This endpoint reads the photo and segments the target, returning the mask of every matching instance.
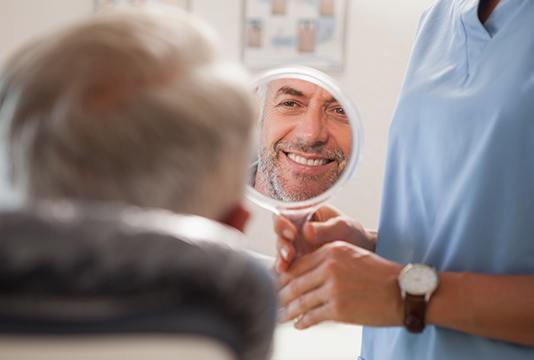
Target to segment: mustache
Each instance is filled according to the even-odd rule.
[[[335,149],[329,149],[325,147],[324,143],[312,143],[312,144],[297,140],[296,142],[289,142],[281,140],[275,143],[273,147],[275,154],[276,158],[278,158],[281,152],[287,153],[288,152],[294,152],[296,151],[316,155],[322,158],[337,161],[335,162],[340,163],[344,161],[346,157],[343,151],[339,148]]]

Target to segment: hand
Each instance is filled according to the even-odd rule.
[[[298,320],[294,325],[299,329],[304,329],[324,321],[333,321],[374,326],[400,326],[402,322],[402,303],[397,282],[398,275],[402,269],[401,265],[382,258],[369,251],[347,243],[338,241],[324,245],[319,249],[296,260],[288,271],[280,275],[279,279],[281,288],[279,294],[281,304],[280,321]]]
[[[325,206],[318,209],[312,216],[312,221],[305,224],[303,228],[303,238],[311,244],[313,248],[318,248],[326,243],[341,240],[374,252],[376,239],[376,233],[366,231],[361,224],[340,213],[338,210],[330,206]],[[275,232],[278,236],[276,241],[277,253],[277,258],[275,264],[275,270],[279,273],[286,272],[295,257],[296,251],[293,242],[296,236],[297,231],[294,225],[287,219],[281,216],[275,216],[274,221]]]

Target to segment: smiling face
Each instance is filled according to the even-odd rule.
[[[328,190],[337,180],[345,168],[350,155],[352,138],[351,128],[343,107],[328,91],[310,82],[296,79],[281,79],[270,82],[267,86],[264,98],[260,156],[256,175],[255,188],[260,192],[275,199],[287,201],[301,201],[317,196]]]

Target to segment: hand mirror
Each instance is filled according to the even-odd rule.
[[[250,167],[247,195],[251,201],[291,220],[297,228],[297,237],[295,245],[297,257],[310,251],[306,244],[299,240],[302,227],[316,209],[346,182],[353,175],[360,158],[363,141],[363,130],[357,110],[349,98],[329,76],[315,69],[303,67],[277,68],[265,73],[256,80],[255,86],[256,96],[259,106],[259,118],[257,124],[255,157]]]

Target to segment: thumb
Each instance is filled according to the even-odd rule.
[[[342,217],[334,217],[322,222],[311,222],[304,225],[303,234],[306,241],[313,244],[314,246],[319,247],[330,242],[341,240],[349,242],[351,241],[350,232],[351,227],[349,225]]]
[[[342,214],[340,211],[331,205],[326,205],[321,207],[314,212],[312,216],[312,221],[317,222],[325,222],[330,219],[333,218],[341,216]]]

